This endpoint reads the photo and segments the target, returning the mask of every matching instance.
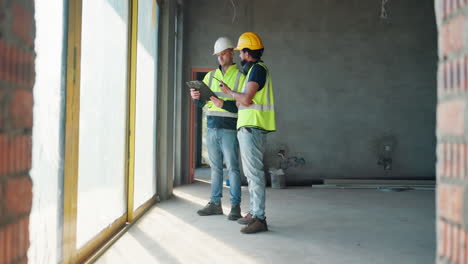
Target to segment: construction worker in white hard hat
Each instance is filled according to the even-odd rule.
[[[216,69],[207,73],[203,81],[218,97],[211,96],[210,101],[204,102],[200,101],[200,92],[193,89],[191,91],[191,95],[194,102],[198,107],[203,107],[206,112],[207,118],[207,134],[206,143],[211,169],[211,191],[210,202],[203,208],[197,212],[200,216],[217,215],[222,215],[223,213],[221,202],[223,187],[223,159],[226,164],[230,185],[230,196],[231,210],[227,219],[235,221],[241,217],[240,202],[241,204],[241,184],[239,164],[239,145],[237,137],[237,123],[238,109],[232,96],[222,93],[220,86],[220,81],[227,84],[235,90],[238,90],[244,82],[245,75],[240,72],[233,60],[234,54],[232,41],[225,37],[221,37],[215,42],[213,55],[217,56],[219,67]]]
[[[221,90],[225,93],[230,95],[235,99],[239,106],[237,127],[238,131],[238,137],[244,173],[248,181],[248,187],[250,195],[250,209],[247,215],[237,220],[241,224],[248,225],[240,229],[242,233],[250,234],[264,231],[268,231],[265,213],[265,177],[263,159],[266,143],[266,134],[275,131],[276,127],[274,103],[271,75],[266,65],[261,59],[264,49],[261,38],[255,33],[251,32],[246,32],[240,36],[237,46],[234,50],[239,50],[244,72],[247,75],[240,91],[235,90],[227,83],[222,83]]]

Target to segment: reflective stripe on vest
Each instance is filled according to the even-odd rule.
[[[238,114],[236,113],[227,112],[226,110],[226,112],[216,111],[207,111],[206,114],[207,116],[211,116],[228,117],[237,118],[238,116]]]
[[[210,75],[208,87],[211,89],[212,84],[214,76],[215,71],[216,70],[212,71],[211,70]]]
[[[233,89],[237,92],[238,90],[239,82],[241,74],[241,72],[238,72],[236,78],[235,85]]]
[[[250,109],[261,111],[274,111],[274,105],[266,105],[254,104],[250,106],[242,106],[244,105],[239,106],[239,110],[243,110]]]

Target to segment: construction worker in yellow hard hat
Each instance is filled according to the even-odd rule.
[[[241,198],[241,184],[239,164],[239,144],[237,138],[237,123],[238,109],[232,96],[222,93],[220,87],[220,81],[224,82],[235,90],[240,89],[243,85],[245,76],[239,71],[236,65],[233,61],[234,54],[232,41],[225,37],[221,37],[215,42],[213,55],[217,56],[219,67],[211,72],[207,73],[203,81],[219,98],[212,96],[208,102],[200,102],[200,92],[191,89],[191,95],[196,105],[205,109],[207,117],[207,134],[206,143],[211,169],[211,192],[210,201],[204,208],[200,209],[197,213],[202,216],[215,215],[223,215],[221,200],[223,188],[223,159],[226,164],[230,186],[230,194],[231,210],[228,216],[228,220],[236,220],[242,217],[240,208]]]
[[[240,36],[237,46],[234,50],[239,50],[243,71],[247,75],[241,91],[235,91],[226,83],[222,83],[221,90],[225,93],[231,95],[236,101],[239,107],[237,126],[238,132],[238,137],[244,173],[247,178],[250,197],[250,211],[245,217],[238,219],[238,223],[248,225],[240,230],[247,234],[260,232],[268,230],[265,213],[265,180],[263,158],[266,142],[266,134],[276,130],[274,99],[271,75],[266,65],[261,59],[263,54],[264,48],[261,38],[255,33],[251,32],[246,32]]]

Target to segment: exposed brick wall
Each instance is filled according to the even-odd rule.
[[[439,33],[438,97],[437,120],[437,174],[438,180],[437,203],[437,235],[438,239],[437,256],[437,263],[468,264],[468,125],[467,121],[468,83],[468,0],[436,0],[435,4]]]
[[[33,106],[34,63],[35,56],[33,44],[35,27],[34,20],[34,0],[0,0],[0,264],[14,264],[27,263],[27,251],[29,247],[29,215],[32,203],[32,183],[29,173],[31,166]]]

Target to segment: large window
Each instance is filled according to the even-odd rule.
[[[80,99],[79,136],[78,194],[77,221],[77,248],[81,247],[111,223],[126,213],[126,149],[127,91],[128,29],[128,0],[84,0],[82,10],[81,74]]]
[[[157,19],[158,13],[157,6],[154,1],[139,1],[138,14],[137,62],[136,89],[135,151],[135,164],[134,209],[139,207],[154,196],[156,192],[156,93],[157,37]]]
[[[78,263],[90,257],[96,249],[137,217],[156,200],[156,108],[158,7],[155,0],[148,1],[126,0],[72,0],[66,1],[36,0],[36,31],[35,48],[37,55],[34,95],[33,165],[31,175],[34,182],[33,201],[30,224],[31,245],[28,255],[30,263]]]

